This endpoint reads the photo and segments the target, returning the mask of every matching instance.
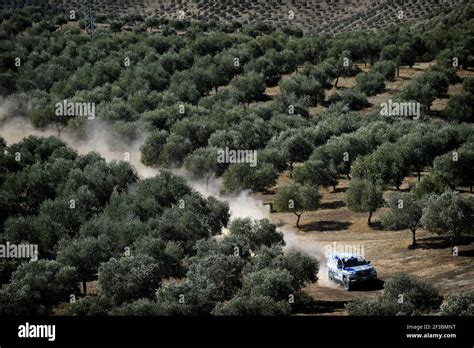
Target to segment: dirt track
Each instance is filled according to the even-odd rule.
[[[474,288],[474,241],[463,245],[459,245],[459,257],[451,256],[451,246],[441,238],[421,229],[417,233],[418,249],[408,249],[412,236],[410,230],[394,231],[383,230],[377,221],[384,209],[378,210],[373,217],[373,226],[369,227],[367,223],[367,214],[351,212],[344,204],[345,191],[349,180],[340,180],[337,193],[333,193],[331,189],[323,189],[324,193],[320,208],[316,211],[305,212],[302,216],[298,233],[299,241],[311,245],[318,245],[323,251],[326,245],[330,245],[335,242],[339,245],[363,245],[366,257],[377,269],[379,277],[383,282],[399,272],[405,272],[437,287],[445,298],[456,293]],[[344,303],[360,296],[372,298],[378,296],[382,290],[383,285],[362,288],[348,292],[338,285],[327,286],[327,281],[321,281],[308,285],[304,290],[316,301],[330,301],[326,311],[319,314],[341,315],[346,313],[342,310]],[[296,218],[294,214],[288,213],[273,213],[270,218],[284,229],[289,225],[294,230]],[[266,194],[257,196],[264,201],[269,202],[273,199],[272,194]],[[402,188],[407,186],[408,181],[415,181],[415,177],[408,177]],[[279,179],[280,183],[289,180],[283,176]],[[326,262],[320,257],[321,264]],[[326,276],[320,273],[320,279]]]

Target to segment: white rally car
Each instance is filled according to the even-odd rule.
[[[346,290],[350,290],[353,285],[357,283],[372,281],[377,279],[377,273],[375,268],[370,263],[370,262],[357,255],[349,254],[337,254],[330,256],[327,263],[328,277],[331,280],[342,283]]]

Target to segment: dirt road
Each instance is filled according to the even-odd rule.
[[[322,264],[326,262],[323,253],[325,248],[332,245],[362,245],[366,257],[377,269],[379,277],[383,282],[399,272],[405,272],[435,286],[445,298],[456,293],[474,288],[474,241],[459,246],[459,256],[452,256],[449,243],[437,236],[421,229],[417,232],[418,248],[409,250],[412,236],[410,230],[394,231],[383,230],[378,221],[383,209],[376,212],[373,217],[374,226],[367,226],[367,214],[351,212],[344,204],[345,191],[348,184],[348,180],[340,180],[337,193],[325,189],[320,208],[316,211],[306,212],[302,215],[299,231],[295,228],[296,216],[291,213],[272,213],[270,219],[284,230],[289,229],[296,234],[300,245],[309,246],[309,253],[312,248]],[[344,314],[343,307],[344,303],[360,296],[372,298],[380,294],[382,286],[370,287],[348,292],[339,286],[328,283],[325,274],[326,270],[322,268],[320,272],[320,281],[309,285],[304,289],[315,301],[331,301],[326,306],[331,314]],[[265,202],[273,201],[273,194],[261,194],[257,197]],[[408,177],[402,188],[407,186],[408,181],[415,181],[415,177]],[[287,181],[284,177],[281,181]]]

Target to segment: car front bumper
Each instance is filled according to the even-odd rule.
[[[377,279],[377,274],[375,274],[366,276],[363,277],[349,278],[349,282],[352,284],[357,283],[369,281]]]

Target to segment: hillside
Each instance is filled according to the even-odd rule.
[[[454,302],[452,312],[472,311],[472,299],[474,231],[474,130],[473,117],[474,85],[473,4],[450,7],[432,17],[370,32],[360,30],[331,37],[252,22],[241,26],[219,22],[167,20],[162,18],[116,17],[105,6],[95,35],[87,35],[81,18],[71,20],[61,8],[25,7],[0,11],[0,102],[0,246],[31,246],[37,254],[0,258],[0,315],[297,315],[304,314],[399,315],[445,315],[448,302]],[[349,274],[343,276],[343,287],[329,280],[326,265],[332,254],[327,252],[335,242],[349,248],[364,247],[356,253],[371,261],[360,260],[373,277],[375,266],[378,278],[364,289],[348,286]],[[351,11],[362,11],[367,1],[351,5]],[[375,5],[393,10],[398,6],[386,1]],[[423,13],[441,7],[423,2]],[[398,302],[399,291],[407,292],[406,302]],[[260,1],[259,13],[270,13]],[[331,2],[326,5],[341,6],[350,2]],[[272,11],[287,11],[274,4]],[[193,2],[193,10],[204,3]],[[69,302],[73,294],[79,301]]]
[[[105,1],[95,1],[94,8],[98,17],[117,18],[126,15],[135,15],[139,14],[145,18],[152,16],[168,19],[179,19],[209,21],[238,22],[242,24],[268,23],[275,26],[292,25],[301,29],[306,32],[312,31],[321,33],[334,34],[362,30],[378,30],[393,25],[428,17],[453,5],[468,1],[446,0],[288,0],[273,0],[269,1],[259,0],[157,0],[107,0]],[[62,6],[66,10],[78,10],[82,15],[84,0],[0,0],[0,7],[5,9],[13,6],[36,5]]]

